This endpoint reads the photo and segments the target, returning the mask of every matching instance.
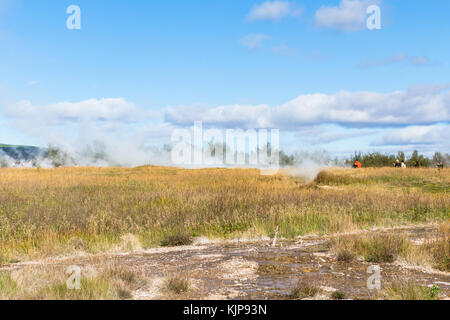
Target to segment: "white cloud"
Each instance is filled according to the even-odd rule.
[[[166,121],[175,125],[188,126],[192,125],[195,121],[202,121],[206,124],[219,127],[262,128],[271,126],[267,117],[271,112],[271,108],[267,105],[259,105],[255,106],[251,105],[237,105],[221,106],[214,108],[209,108],[204,106],[184,107],[180,107],[176,108],[170,107],[166,109],[165,116]]]
[[[271,39],[271,37],[267,35],[261,34],[249,34],[240,39],[241,44],[248,48],[249,50],[253,50],[262,47],[264,41]]]
[[[366,22],[367,8],[371,5],[376,5],[380,4],[380,0],[341,0],[338,6],[323,6],[315,12],[315,23],[317,27],[334,29],[342,31],[356,31],[364,29],[366,26]]]
[[[441,144],[448,141],[450,134],[450,125],[432,125],[430,126],[412,126],[392,131],[386,134],[382,137],[374,142],[374,145],[400,145],[404,146],[411,145],[434,144]]]
[[[293,2],[283,1],[267,1],[260,4],[254,6],[246,18],[250,21],[267,20],[278,20],[284,18],[288,16],[295,16],[297,17],[301,15],[303,11],[301,7],[296,7]]]
[[[386,59],[377,60],[373,59],[368,59],[360,63],[358,66],[366,68],[384,66],[399,63],[407,63],[414,66],[421,66],[432,65],[430,59],[424,56],[417,56],[409,57],[402,53],[396,55]]]
[[[168,108],[165,113],[166,121],[176,125],[190,125],[195,121],[202,121],[207,124],[229,128],[233,127],[250,128],[272,127],[287,130],[295,129],[302,125],[335,124],[351,127],[368,127],[399,126],[432,124],[450,121],[450,84],[440,86],[431,86],[413,87],[408,90],[389,93],[365,92],[341,92],[329,95],[325,94],[316,94],[302,95],[281,105],[273,107],[266,105],[241,105],[219,106],[214,108],[198,107]]]
[[[88,120],[97,121],[107,121],[132,122],[138,118],[138,109],[132,104],[121,98],[105,98],[101,99],[90,99],[79,102],[62,102],[45,106],[38,106],[34,105],[29,101],[21,101],[13,105],[7,106],[4,111],[4,114],[9,117],[25,119],[38,119],[49,123],[53,123]]]

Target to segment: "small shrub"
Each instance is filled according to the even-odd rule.
[[[161,242],[161,246],[166,247],[177,246],[181,246],[188,245],[192,244],[193,240],[189,235],[181,233],[183,234],[180,234],[170,235],[164,238]]]
[[[313,282],[300,280],[297,285],[292,291],[290,295],[291,300],[292,299],[299,300],[308,298],[312,298],[321,292],[320,287],[318,286],[314,283]]]
[[[127,300],[132,299],[133,295],[132,295],[131,291],[125,288],[119,288],[118,287],[117,292],[119,299],[123,300]]]
[[[189,280],[185,278],[176,277],[174,278],[170,278],[165,281],[164,286],[165,291],[179,295],[180,294],[188,292],[190,288],[190,284]]]
[[[438,296],[440,292],[440,288],[438,286],[434,285],[430,288],[430,298],[433,299],[437,297],[438,297]]]
[[[355,257],[354,253],[352,252],[348,249],[342,249],[338,251],[337,256],[337,261],[344,262],[348,263],[353,261]]]
[[[334,293],[333,291],[332,298],[335,300],[342,300],[346,298],[346,294],[344,292],[340,291],[335,291]]]

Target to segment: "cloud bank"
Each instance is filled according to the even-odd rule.
[[[400,129],[390,132],[386,134],[380,139],[375,141],[374,145],[378,145],[382,146],[389,145],[400,145],[404,146],[409,145],[419,145],[438,144],[447,143],[450,136],[450,125],[433,125],[431,126],[412,126]]]
[[[198,107],[192,107],[166,108],[165,119],[170,124],[182,126],[189,125],[196,121],[202,121],[206,124],[219,127],[262,128],[271,127],[286,130],[291,130],[303,125],[336,124],[347,127],[355,127],[359,128],[418,125],[427,125],[450,121],[450,84],[440,86],[424,86],[412,87],[405,91],[398,91],[390,93],[364,92],[348,92],[344,91],[334,94],[314,94],[302,95],[279,106],[259,105],[232,105],[209,108],[204,106]]]
[[[369,148],[406,146],[432,149],[437,148],[442,151],[448,150],[448,138],[450,134],[450,83],[441,85],[415,86],[403,91],[384,93],[367,91],[353,92],[344,91],[332,94],[305,94],[279,105],[267,105],[237,104],[211,107],[204,105],[168,107],[161,111],[159,119],[123,98],[88,99],[78,102],[62,102],[48,105],[38,106],[26,100],[2,108],[4,125],[9,126],[22,133],[43,141],[43,145],[49,143],[61,146],[68,150],[80,150],[96,141],[102,141],[112,163],[141,164],[146,159],[158,157],[151,153],[148,148],[170,142],[171,133],[177,128],[189,128],[197,121],[202,121],[205,127],[221,129],[242,129],[275,128],[295,137],[286,139],[286,147],[297,146],[299,142],[314,146],[339,142],[336,146],[347,144],[346,148],[356,148],[350,141],[361,139]]]
[[[139,117],[139,110],[131,103],[122,98],[104,98],[102,99],[90,99],[79,102],[64,102],[43,106],[34,105],[29,101],[24,100],[12,105],[6,107],[4,114],[9,117],[21,119],[31,118],[34,119],[39,119],[48,123],[75,122],[86,120],[95,121],[107,121],[130,122],[136,121]]]

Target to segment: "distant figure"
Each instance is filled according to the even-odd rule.
[[[361,169],[362,168],[362,164],[358,161],[355,161],[354,166],[353,164],[353,168],[357,168]]]
[[[441,161],[437,163],[437,167],[439,170],[444,168],[444,163]]]
[[[395,168],[402,168],[402,162],[401,164],[400,160],[397,159],[395,163],[393,164]]]
[[[406,169],[407,167],[405,163],[405,162],[402,161],[401,164],[401,168]]]

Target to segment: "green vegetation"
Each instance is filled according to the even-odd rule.
[[[427,158],[426,156],[422,155],[416,150],[408,157],[406,157],[405,153],[400,151],[396,154],[384,154],[377,152],[368,153],[364,154],[360,152],[356,153],[347,160],[348,163],[353,163],[357,161],[361,162],[364,167],[392,167],[394,163],[398,160],[405,163],[408,167],[435,167],[437,164],[442,162],[446,166],[450,165],[450,154],[443,154],[436,152],[432,158]]]
[[[366,262],[379,263],[391,263],[395,261],[399,255],[405,256],[411,243],[403,237],[392,235],[375,235],[367,236],[356,236],[342,237],[334,240],[333,247],[338,261],[350,262],[354,260],[355,257],[362,256]]]
[[[433,233],[433,239],[420,244],[415,244],[405,237],[391,234],[361,235],[344,236],[336,238],[331,241],[331,247],[338,261],[349,263],[358,257],[362,257],[365,261],[375,263],[391,263],[400,258],[401,258],[412,264],[432,266],[436,269],[447,272],[450,271],[450,224],[448,221],[441,224],[439,230]]]
[[[341,300],[346,299],[346,294],[344,292],[340,291],[335,291],[334,293],[333,291],[332,297],[331,295],[332,299],[337,300]]]
[[[0,144],[0,148],[11,148],[22,147],[20,146],[10,145],[4,144]]]
[[[437,300],[440,290],[436,285],[430,288],[423,286],[418,285],[412,282],[397,282],[387,287],[380,295],[380,299],[395,300]]]
[[[450,217],[450,199],[445,190],[426,192],[414,186],[417,181],[431,181],[436,185],[449,184],[450,170],[445,169],[438,174],[435,169],[412,169],[402,170],[388,169],[334,170],[318,175],[327,179],[326,183],[340,187],[326,189],[299,184],[286,170],[275,176],[261,176],[258,170],[237,170],[218,169],[188,170],[154,167],[140,167],[135,169],[115,168],[68,168],[24,170],[3,169],[0,174],[0,264],[84,251],[94,253],[119,248],[126,251],[163,245],[170,246],[189,244],[193,237],[226,238],[272,236],[279,225],[279,236],[287,238],[310,234],[330,234],[374,227],[445,221]],[[401,188],[391,188],[399,181],[414,181]]]
[[[380,263],[391,263],[395,261],[397,257],[406,251],[409,244],[409,242],[403,238],[394,236],[387,235],[385,236],[374,236],[366,238],[359,239],[355,244],[355,248],[357,253],[363,256],[367,262]]]
[[[386,189],[397,190],[401,189],[406,190],[416,189],[423,192],[434,193],[450,193],[450,181],[442,176],[440,171],[435,170],[433,175],[431,169],[413,169],[401,170],[393,168],[377,169],[368,168],[364,170],[353,170],[349,172],[345,170],[336,170],[322,171],[316,176],[315,183],[322,185],[330,185],[337,186],[341,185],[348,186],[352,185],[385,187]]]

